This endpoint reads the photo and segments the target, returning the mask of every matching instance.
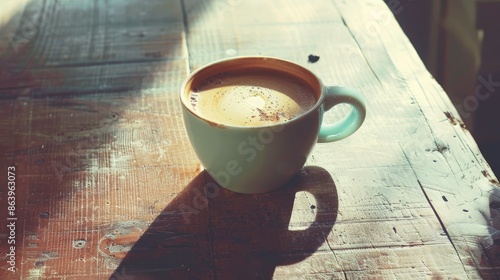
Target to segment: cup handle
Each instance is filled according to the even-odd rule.
[[[320,130],[318,140],[321,143],[337,141],[345,138],[351,135],[360,128],[366,116],[366,109],[365,100],[361,94],[353,88],[342,86],[327,86],[325,89],[325,98],[323,106],[324,109],[323,113],[329,110],[336,105],[343,103],[349,104],[353,107],[350,113],[340,120],[332,124],[324,125],[322,123]],[[323,115],[322,113],[321,119],[323,119]]]

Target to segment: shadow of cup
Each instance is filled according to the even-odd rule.
[[[123,279],[124,276],[139,279],[238,279],[243,275],[245,279],[271,279],[277,266],[294,264],[304,260],[313,254],[323,245],[336,220],[338,208],[338,197],[334,182],[327,171],[318,167],[304,167],[298,175],[285,186],[272,192],[255,195],[245,195],[232,192],[216,185],[205,171],[201,173],[176,197],[169,204],[137,240],[113,274],[110,279]]]

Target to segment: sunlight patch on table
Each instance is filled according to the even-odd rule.
[[[296,192],[294,203],[293,206],[291,213],[292,213],[288,227],[288,231],[300,231],[305,230],[312,226],[315,221],[316,216],[317,212],[316,204],[316,200],[312,194],[306,191]]]

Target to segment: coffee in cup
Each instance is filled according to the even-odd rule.
[[[189,103],[192,110],[203,118],[222,125],[255,127],[278,124],[294,119],[311,109],[316,103],[319,97],[315,95],[314,89],[300,79],[287,73],[265,69],[248,69],[240,71],[224,72],[206,78],[193,85],[189,93]]]

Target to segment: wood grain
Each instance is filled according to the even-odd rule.
[[[429,75],[408,41],[401,42],[398,49],[394,43],[404,37],[400,29],[387,27],[395,23],[391,15],[380,13],[383,7],[380,5],[372,10],[367,9],[360,15],[367,19],[375,29],[380,30],[377,36],[371,36],[369,40],[363,40],[367,35],[359,32],[360,23],[355,19],[360,16],[357,5],[350,5],[343,1],[338,1],[338,6],[347,24],[363,51],[365,58],[372,66],[375,73],[390,72],[394,79],[386,80],[385,89],[401,94],[408,93],[413,95],[428,126],[419,128],[409,137],[399,144],[404,151],[418,181],[447,233],[469,277],[496,278],[496,271],[489,266],[498,266],[494,242],[496,210],[490,206],[498,199],[498,181],[491,175],[492,171],[482,157],[478,148],[469,132],[464,128],[458,114],[440,87]],[[395,51],[382,54],[377,49],[393,47]],[[356,14],[343,12],[356,9]]]
[[[6,260],[0,257],[0,279],[209,279],[277,279],[468,279],[495,279],[497,275],[498,182],[442,88],[430,76],[383,1],[370,0],[266,1],[193,0],[175,1],[150,0],[143,2],[114,0],[85,2],[48,0],[34,1],[0,28],[0,173],[16,165],[17,202],[16,273],[8,272]],[[328,85],[348,84],[360,90],[367,100],[368,116],[361,129],[344,141],[316,145],[301,173],[287,187],[263,195],[239,195],[220,188],[201,167],[185,135],[177,92],[181,82],[190,72],[214,60],[241,55],[269,55],[291,60],[317,74]],[[325,119],[328,123],[343,115],[349,108],[342,107],[328,113]],[[6,227],[0,229],[1,253],[8,250]],[[38,18],[31,33],[25,34],[26,19]],[[22,43],[13,44],[7,35],[15,29]],[[1,186],[0,207],[6,205],[6,188]],[[317,63],[308,63],[310,53],[321,57]],[[8,213],[0,209],[0,221],[5,221]],[[3,174],[0,183],[6,185]]]
[[[17,52],[9,48],[2,55],[2,60],[19,67],[25,65],[28,56],[31,60],[29,67],[19,69],[19,75],[2,79],[1,122],[1,169],[7,171],[7,166],[14,165],[18,171],[17,179],[18,223],[16,239],[17,258],[15,279],[48,279],[57,278],[80,279],[109,279],[119,261],[147,226],[170,201],[199,171],[198,162],[186,141],[177,96],[178,85],[187,74],[185,49],[183,43],[181,6],[179,2],[151,1],[142,4],[122,1],[83,3],[68,1],[41,1],[26,10],[19,21],[34,9],[57,4],[58,11],[46,17],[36,29],[36,35]],[[13,276],[2,261],[1,279],[9,279]],[[6,194],[2,186],[2,206]],[[2,237],[2,252],[7,248]],[[2,211],[1,217],[4,222],[6,213]]]

